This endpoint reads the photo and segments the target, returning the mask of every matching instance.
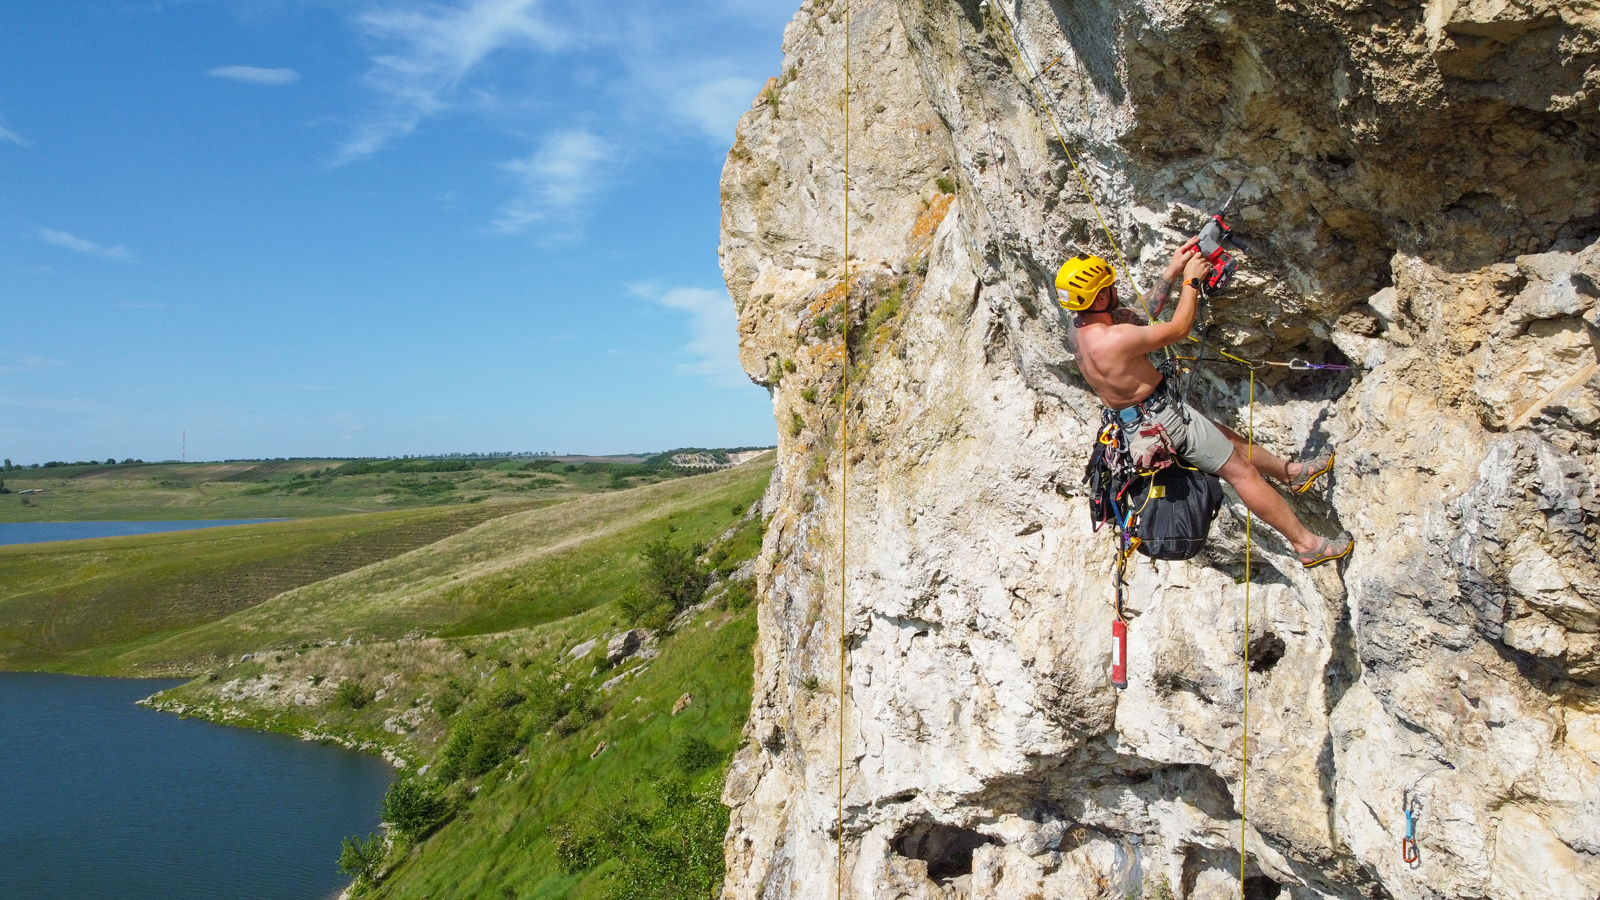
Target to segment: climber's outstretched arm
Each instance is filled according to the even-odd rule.
[[[1173,287],[1178,284],[1188,258],[1198,245],[1199,237],[1197,236],[1188,240],[1175,251],[1165,271],[1157,280],[1150,293],[1150,304],[1152,308],[1149,312],[1151,323],[1159,321],[1168,301]]]
[[[1170,322],[1155,322],[1143,327],[1113,328],[1120,350],[1130,355],[1155,352],[1186,337],[1192,329],[1196,318],[1199,291],[1191,284],[1191,280],[1204,276],[1209,264],[1191,248],[1180,251],[1186,261],[1180,275],[1184,280],[1176,310]]]

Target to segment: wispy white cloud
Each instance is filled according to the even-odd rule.
[[[732,302],[726,291],[687,287],[672,288],[663,291],[650,284],[630,285],[630,292],[665,307],[687,313],[690,318],[691,340],[681,349],[695,360],[677,366],[679,373],[701,377],[713,385],[727,387],[739,387],[749,384],[749,379],[738,359],[737,319]]]
[[[18,372],[33,371],[63,364],[60,360],[33,354],[15,354],[0,352],[0,372]]]
[[[464,102],[463,81],[470,71],[497,50],[518,46],[550,50],[561,46],[566,35],[536,13],[541,0],[462,0],[453,4],[400,2],[360,15],[356,24],[371,41],[393,48],[374,57],[363,82],[384,99],[384,108],[356,128],[355,133],[341,150],[337,162],[341,164],[374,153],[391,140],[409,133],[425,118]]]
[[[0,124],[0,141],[8,142],[16,145],[20,147],[26,147],[31,146],[31,142],[22,137],[13,131]]]
[[[584,201],[596,191],[602,179],[601,166],[612,157],[611,147],[588,131],[579,129],[557,133],[547,138],[540,148],[527,158],[503,163],[502,168],[516,175],[520,183],[520,194],[502,208],[493,223],[495,229],[504,233],[519,233],[535,223],[570,223]]]
[[[208,71],[208,75],[219,78],[260,85],[281,86],[291,84],[299,80],[300,74],[292,68],[268,68],[240,65],[217,67]]]
[[[680,119],[696,128],[709,139],[731,145],[739,117],[748,110],[762,83],[754,78],[735,76],[717,77],[713,76],[678,87],[670,97],[670,109]]]
[[[107,247],[65,232],[41,227],[37,232],[41,239],[49,243],[79,252],[104,258],[131,262],[133,254],[121,245]]]

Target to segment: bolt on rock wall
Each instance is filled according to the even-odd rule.
[[[785,65],[744,116],[723,176],[723,270],[739,313],[742,362],[773,395],[781,459],[760,571],[761,627],[751,725],[728,782],[728,898],[833,897],[835,833],[844,832],[843,894],[854,897],[1229,897],[1238,895],[1242,806],[1247,898],[1593,898],[1600,893],[1600,466],[1600,167],[1600,15],[1579,2],[1193,2],[856,0],[850,13],[850,291],[844,289],[844,3],[806,0],[785,34]],[[1101,414],[1079,374],[1049,281],[1063,258],[1081,250],[1116,258],[1052,131],[1054,115],[1131,267],[1121,294],[1147,289],[1172,249],[1238,186],[1232,219],[1251,246],[1234,289],[1210,305],[1210,340],[1244,357],[1349,364],[1347,372],[1259,371],[1250,412],[1245,369],[1207,366],[1195,393],[1202,408],[1280,454],[1337,449],[1332,485],[1291,502],[1314,531],[1350,530],[1358,546],[1344,566],[1302,570],[1277,534],[1257,523],[1246,633],[1243,508],[1229,501],[1201,558],[1134,566],[1128,689],[1109,685],[1112,540],[1091,532],[1079,478]],[[1405,791],[1414,792],[1419,860],[1401,860]],[[1246,642],[1251,646],[1248,774],[1242,767]],[[1012,47],[999,16],[1009,16],[1027,65]],[[843,705],[838,680],[841,641],[848,651]],[[843,717],[843,821],[837,813]]]

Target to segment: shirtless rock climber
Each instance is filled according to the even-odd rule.
[[[1334,454],[1289,463],[1257,446],[1252,449],[1241,435],[1210,420],[1174,395],[1147,355],[1187,337],[1195,322],[1201,280],[1210,268],[1196,249],[1197,237],[1178,248],[1150,296],[1158,315],[1175,283],[1182,283],[1178,302],[1171,321],[1145,323],[1118,307],[1114,269],[1101,258],[1080,256],[1068,261],[1057,276],[1058,300],[1064,308],[1074,312],[1080,370],[1103,404],[1115,412],[1125,424],[1156,422],[1164,427],[1184,463],[1218,476],[1232,486],[1247,508],[1289,540],[1303,566],[1310,567],[1343,558],[1351,552],[1354,541],[1347,532],[1331,539],[1316,536],[1300,522],[1283,497],[1262,477],[1267,475],[1300,494],[1331,469]]]

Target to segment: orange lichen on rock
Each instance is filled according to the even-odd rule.
[[[955,196],[951,194],[939,193],[928,207],[916,220],[911,231],[911,247],[913,257],[920,256],[931,242],[933,235],[947,215]]]

